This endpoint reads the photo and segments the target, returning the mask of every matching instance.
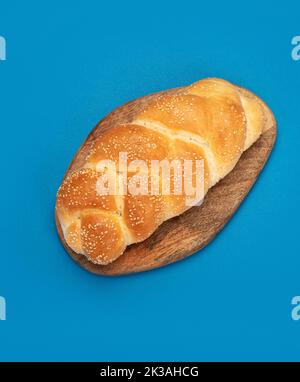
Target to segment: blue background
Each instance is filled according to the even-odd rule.
[[[300,294],[299,219],[299,124],[300,61],[291,60],[291,37],[300,34],[300,2],[285,1],[280,7],[276,2],[154,1],[148,2],[54,1],[0,1],[0,32],[7,40],[7,61],[0,62],[1,208],[0,294],[7,299],[7,321],[0,321],[0,360],[87,360],[91,361],[136,360],[222,360],[300,360],[300,321],[291,320],[291,297]],[[53,217],[56,192],[66,168],[80,144],[97,121],[120,104],[148,93],[187,84],[207,76],[222,77],[252,90],[262,97],[274,111],[278,122],[279,132],[275,149],[261,177],[235,216],[213,242],[200,253],[182,262],[151,272],[117,278],[97,277],[79,268],[66,254],[57,237]]]

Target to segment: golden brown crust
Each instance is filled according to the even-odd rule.
[[[56,212],[67,245],[77,253],[83,254],[91,261],[98,264],[108,264],[120,256],[128,245],[144,240],[150,236],[162,222],[182,213],[188,208],[186,195],[151,195],[100,196],[97,190],[97,181],[100,172],[99,165],[100,160],[112,160],[118,165],[120,152],[126,152],[129,160],[144,160],[149,166],[152,160],[195,159],[202,159],[204,164],[203,197],[208,189],[232,170],[243,151],[249,147],[274,120],[266,105],[257,97],[249,92],[220,79],[205,79],[186,87],[144,97],[134,103],[129,107],[120,107],[107,116],[91,133],[76,155],[57,193]],[[132,169],[126,176],[129,183],[136,176],[136,170]],[[151,171],[146,176],[151,187]],[[172,181],[175,174],[171,173]],[[125,175],[121,173],[118,177]]]
[[[206,97],[189,94],[180,94],[172,96],[165,96],[160,98],[151,104],[137,116],[137,120],[147,120],[157,122],[169,128],[173,134],[182,131],[187,133],[191,133],[200,137],[204,144],[208,145],[213,153],[218,179],[224,177],[233,167],[242,153],[246,134],[246,123],[243,109],[241,103],[240,98],[237,96],[235,101],[232,97],[226,97],[226,93],[221,97]]]
[[[96,190],[96,185],[99,175],[95,170],[88,168],[84,168],[69,175],[61,185],[57,194],[57,208],[61,211],[66,210],[70,213],[81,211],[84,209],[97,209],[117,212],[117,205],[114,196],[110,195],[99,195]]]
[[[92,211],[84,211],[81,216],[81,228],[80,233],[82,245],[82,252],[88,256],[91,261],[102,264],[111,262],[117,258],[121,252],[122,254],[126,247],[124,236],[119,219],[116,215],[104,213],[99,213]]]
[[[117,164],[119,161],[119,152],[126,152],[128,161],[139,160],[147,161],[147,164],[151,160],[168,158],[170,149],[168,138],[156,132],[150,130],[142,126],[133,124],[121,124],[110,129],[97,137],[86,159],[91,164],[96,165],[100,160],[107,159],[115,161]]]

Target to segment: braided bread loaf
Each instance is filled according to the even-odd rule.
[[[181,160],[185,159],[202,160],[203,166],[203,194],[233,169],[243,152],[255,142],[263,132],[273,125],[274,119],[271,111],[260,99],[250,92],[221,79],[205,79],[186,87],[166,91],[141,98],[115,110],[102,120],[91,133],[81,147],[72,162],[57,193],[56,214],[65,241],[71,250],[84,255],[93,263],[105,265],[112,262],[122,254],[128,245],[142,241],[149,237],[164,221],[181,214],[189,207],[186,202],[187,196],[172,192],[168,195],[161,194],[125,195],[102,195],[97,192],[97,181],[99,177],[98,163],[103,160],[113,160],[116,164],[120,161],[119,152],[127,152],[128,160],[141,160],[149,162],[153,160],[174,159]],[[129,171],[125,176],[131,178],[135,174]],[[122,173],[118,173],[117,177],[122,177]],[[152,178],[147,174],[150,183]]]

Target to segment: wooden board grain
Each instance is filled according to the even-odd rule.
[[[70,249],[64,240],[59,222],[56,217],[56,222],[59,235],[67,251],[78,264],[90,272],[101,275],[119,275],[140,272],[164,266],[183,259],[195,253],[207,245],[224,226],[237,209],[250,190],[264,166],[272,150],[276,136],[276,124],[272,128],[266,131],[255,144],[250,147],[242,156],[233,170],[215,186],[209,190],[201,206],[192,208],[181,215],[165,222],[145,241],[128,247],[122,256],[109,265],[103,266],[93,264],[84,256],[76,253]]]

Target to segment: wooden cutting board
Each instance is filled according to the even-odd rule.
[[[140,272],[164,266],[183,259],[200,250],[208,244],[224,226],[237,209],[250,190],[264,166],[272,150],[276,136],[276,123],[273,127],[265,132],[256,143],[251,146],[241,157],[234,169],[223,179],[208,191],[201,206],[192,208],[181,215],[165,222],[146,240],[140,243],[129,246],[121,257],[112,263],[104,266],[93,264],[84,256],[76,253],[69,248],[63,237],[60,225],[56,216],[57,230],[65,248],[70,255],[80,266],[93,273],[101,275],[119,275]],[[135,101],[122,106],[125,110],[133,105]],[[93,139],[93,131],[86,141]],[[106,118],[102,122],[105,130]],[[113,112],[109,117],[113,119]]]

